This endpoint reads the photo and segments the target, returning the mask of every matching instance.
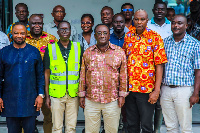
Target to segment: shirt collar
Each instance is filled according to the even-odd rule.
[[[51,26],[52,28],[56,27],[57,29],[57,27],[54,21],[52,23],[51,21]]]
[[[115,50],[115,45],[111,44],[109,40],[109,45],[108,50],[110,48],[114,50]],[[95,46],[94,44],[91,48],[91,50],[98,49],[97,44]]]
[[[31,36],[31,32],[29,31],[27,31],[27,35],[26,38],[31,39],[36,39]],[[44,38],[48,36],[46,32],[42,31],[42,34],[39,39],[42,38]]]
[[[111,35],[118,39],[121,39],[125,37],[125,31],[122,37],[120,38],[113,32]]]
[[[60,41],[60,40],[57,42],[59,46],[61,49],[62,50],[67,50],[65,49],[70,50],[71,50],[71,44],[72,42],[70,40],[68,45],[67,48],[64,47]]]
[[[170,24],[170,22],[165,16],[165,22],[166,24]],[[156,24],[154,20],[154,17],[152,17],[151,22],[151,24]]]
[[[188,34],[186,32],[182,40],[178,42],[186,42],[188,39]],[[170,37],[169,35],[169,39],[174,41],[175,42],[173,35],[173,33]]]
[[[132,34],[132,33],[136,36],[143,36],[147,38],[148,38],[149,34],[149,30],[150,31],[152,30],[147,27],[146,27],[144,31],[141,35],[137,35],[135,26],[134,26],[129,30],[132,31],[127,33]]]

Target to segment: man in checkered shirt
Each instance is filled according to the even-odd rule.
[[[163,84],[161,88],[161,105],[164,118],[167,129],[168,132],[179,133],[179,124],[181,129],[182,133],[192,133],[192,106],[199,101],[200,75],[200,42],[186,33],[187,24],[187,20],[184,16],[180,15],[176,15],[172,20],[171,25],[171,29],[174,34],[164,39],[164,44],[167,56],[168,61],[165,65],[163,80]]]

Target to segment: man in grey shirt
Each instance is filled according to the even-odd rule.
[[[63,6],[59,5],[58,5],[54,7],[52,12],[51,15],[52,15],[54,19],[53,21],[49,23],[44,25],[43,30],[44,31],[50,34],[55,36],[58,40],[59,39],[59,35],[57,33],[58,29],[57,28],[58,24],[63,21],[64,17],[66,16],[65,9]],[[75,27],[73,26],[71,26],[71,33],[70,40],[75,40],[73,39],[77,36],[77,32]]]

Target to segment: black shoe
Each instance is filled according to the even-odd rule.
[[[101,133],[105,133],[105,132],[104,128]]]
[[[82,133],[85,133],[85,127],[82,131]]]

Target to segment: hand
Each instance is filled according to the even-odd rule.
[[[125,98],[123,97],[119,97],[118,100],[118,104],[119,108],[122,108],[125,102]]]
[[[198,94],[194,94],[190,97],[189,101],[190,99],[190,108],[196,103],[198,103],[199,99],[199,95]]]
[[[3,102],[2,98],[0,98],[0,99],[0,111],[2,112],[3,107],[4,109]]]
[[[36,110],[37,111],[39,111],[42,106],[43,100],[44,99],[40,96],[37,96],[36,100],[35,101],[35,105],[33,105],[37,107]]]
[[[156,103],[158,98],[159,98],[160,91],[155,91],[155,90],[149,94],[149,98],[148,102],[152,104],[155,104]]]
[[[46,101],[45,105],[50,109],[51,109],[51,101],[49,96],[46,96]]]
[[[85,108],[85,97],[80,97],[79,102],[81,108]]]

